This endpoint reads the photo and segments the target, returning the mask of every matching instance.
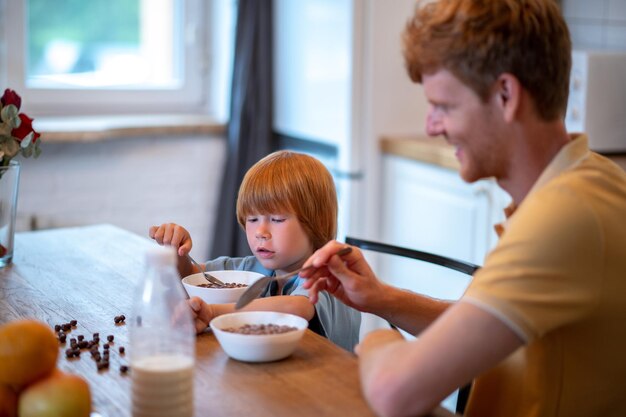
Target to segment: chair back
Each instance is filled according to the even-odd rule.
[[[472,263],[428,252],[368,240],[352,237],[346,237],[346,243],[359,248],[365,250],[399,256],[414,259],[428,263],[434,264],[460,272],[467,275],[471,276],[481,267]],[[453,394],[450,398],[456,401],[454,408],[456,413],[462,415],[465,409],[471,388],[471,383],[460,388],[456,394],[456,399]],[[393,324],[389,324],[394,328]]]
[[[431,253],[378,242],[351,237],[346,237],[346,243],[350,245],[356,246],[362,249],[405,257],[419,260],[435,264],[461,272],[468,275],[473,275],[475,271],[479,269],[479,266],[468,262],[451,258],[444,256]]]

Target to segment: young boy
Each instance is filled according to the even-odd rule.
[[[206,270],[247,270],[269,275],[278,275],[298,269],[313,253],[327,242],[335,238],[337,226],[337,202],[335,186],[331,175],[321,162],[308,155],[287,151],[278,151],[267,156],[258,162],[246,173],[239,190],[237,204],[237,220],[246,233],[248,244],[254,256],[238,258],[222,257],[206,262]],[[294,314],[309,320],[309,328],[351,352],[358,341],[360,322],[360,313],[342,303],[327,293],[321,293],[319,301],[314,305],[309,302],[308,291],[302,288],[303,281],[296,275],[280,286],[275,282],[263,296],[242,309],[276,311]],[[191,264],[187,256],[192,246],[192,240],[188,231],[181,226],[172,223],[150,227],[149,236],[161,244],[177,247],[179,272],[183,277],[200,271]],[[207,304],[195,296],[189,303],[194,313],[197,332],[203,331],[214,317],[234,311],[234,304]]]

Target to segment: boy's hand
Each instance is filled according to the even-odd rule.
[[[187,302],[191,308],[192,312],[192,316],[194,320],[195,329],[198,334],[204,332],[208,326],[210,322],[215,316],[212,309],[210,305],[206,303],[198,297],[193,297]]]
[[[174,223],[167,223],[159,226],[152,226],[149,230],[149,236],[161,245],[168,245],[173,247],[177,250],[177,254],[182,257],[187,255],[190,251],[192,247],[192,240],[189,232],[183,227]]]

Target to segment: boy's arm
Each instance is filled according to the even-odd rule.
[[[186,256],[178,256],[177,265],[177,269],[180,275],[181,279],[192,274],[198,273],[203,271],[191,263],[190,259]]]
[[[197,332],[203,332],[214,317],[238,311],[274,311],[292,314],[299,316],[309,321],[314,317],[315,312],[315,308],[305,296],[280,295],[256,299],[244,307],[239,310],[235,310],[234,303],[220,304],[208,304],[197,297],[192,298],[188,303],[193,311]]]
[[[311,320],[314,316],[315,312],[315,308],[309,301],[307,297],[302,296],[282,295],[260,298],[254,300],[246,306],[236,311],[274,311],[292,314],[299,316],[307,320]],[[230,313],[235,311],[233,303],[228,304],[213,304],[215,316]]]
[[[292,295],[280,295],[278,296],[274,296],[256,299],[241,310],[252,310],[275,311],[297,315],[309,321],[315,316],[315,307],[310,302],[308,298],[304,296]]]

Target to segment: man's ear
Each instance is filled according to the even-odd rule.
[[[514,120],[519,110],[521,103],[521,85],[517,77],[509,73],[503,73],[498,78],[496,82],[494,94],[498,104],[501,107],[505,121],[510,122]]]

